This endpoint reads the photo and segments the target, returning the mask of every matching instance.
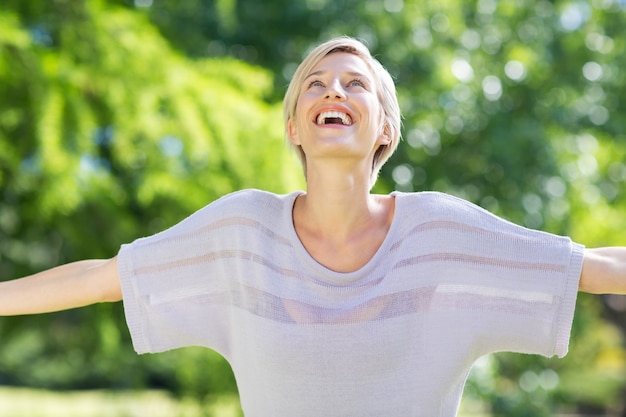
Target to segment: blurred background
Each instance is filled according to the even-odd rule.
[[[570,237],[589,246],[626,244],[626,70],[626,0],[525,1],[521,0],[302,0],[115,0],[3,0],[0,6],[0,280],[11,279],[74,260],[115,256],[121,244],[164,229],[225,193],[250,186],[284,193],[304,186],[299,165],[284,147],[280,101],[296,65],[313,46],[338,34],[362,39],[394,76],[404,117],[403,142],[381,173],[375,192],[439,190],[465,198],[517,223]],[[212,351],[192,348],[155,355],[136,356],[132,348],[120,303],[39,316],[0,319],[0,416],[239,416],[236,387],[229,366]],[[462,416],[626,416],[626,297],[580,295],[568,357],[562,360],[501,353],[481,359],[472,371],[463,399]]]

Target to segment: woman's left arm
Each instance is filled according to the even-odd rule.
[[[580,291],[597,294],[626,294],[626,247],[604,247],[600,248],[585,249],[583,265],[579,287]]]

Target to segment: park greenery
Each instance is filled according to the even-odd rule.
[[[568,236],[589,246],[626,244],[626,155],[625,50],[626,4],[618,0],[521,1],[497,0],[302,0],[133,0],[4,0],[0,12],[0,279],[11,279],[76,259],[112,257],[122,244],[166,228],[223,194],[249,186],[283,193],[304,186],[300,167],[284,146],[280,101],[294,68],[313,44],[344,33],[362,39],[394,76],[403,113],[403,143],[384,169],[375,187],[376,192],[438,190],[463,197],[519,224]],[[120,302],[33,317],[0,319],[0,384],[61,390],[106,388],[115,390],[160,389],[179,397],[200,399],[237,392],[229,366],[213,352],[197,348],[139,357],[132,350]],[[580,295],[568,357],[562,360],[502,353],[484,358],[476,364],[464,393],[468,403],[479,403],[496,416],[549,416],[560,412],[626,415],[626,299],[618,296]]]

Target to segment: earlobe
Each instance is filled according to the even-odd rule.
[[[295,145],[300,145],[300,142],[298,136],[298,132],[297,127],[295,122],[290,118],[287,122],[287,129],[288,137],[291,143]]]

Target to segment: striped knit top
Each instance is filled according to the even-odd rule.
[[[495,216],[473,204],[439,192],[393,193],[396,200],[394,219],[382,245],[370,261],[358,271],[338,274],[315,261],[299,241],[293,225],[292,208],[299,191],[283,196],[256,190],[245,190],[222,197],[166,231],[122,246],[118,258],[127,321],[136,352],[158,352],[191,345],[213,348],[230,362],[237,380],[242,407],[247,417],[366,416],[455,416],[470,367],[481,356],[492,352],[507,351],[563,356],[567,351],[584,249],[567,238],[522,228]]]

